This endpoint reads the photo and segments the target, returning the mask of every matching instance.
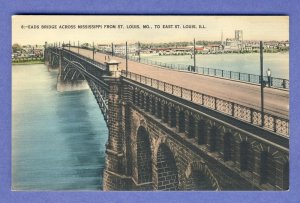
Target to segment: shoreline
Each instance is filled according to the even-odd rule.
[[[12,65],[29,65],[40,64],[44,64],[44,61],[42,60],[35,60],[31,61],[26,61],[16,62],[12,61]]]

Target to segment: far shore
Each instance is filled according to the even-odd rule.
[[[30,61],[12,61],[12,65],[25,65],[40,64],[44,64],[44,60],[32,60]]]

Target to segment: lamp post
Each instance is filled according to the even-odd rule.
[[[94,56],[95,52],[94,41],[93,43],[93,59],[94,61]]]
[[[261,92],[261,125],[263,128],[264,124],[264,93],[263,89],[265,85],[265,83],[263,77],[263,44],[261,40],[260,43],[260,76]]]
[[[192,72],[195,72],[196,68],[196,46],[195,37],[194,40],[194,66]]]
[[[141,58],[140,51],[141,53],[141,49],[140,42],[138,42],[138,59],[140,63]]]
[[[126,54],[126,77],[128,73],[128,53],[127,40],[126,42],[125,52]]]
[[[271,71],[269,67],[267,71],[268,83],[268,87],[271,87]]]

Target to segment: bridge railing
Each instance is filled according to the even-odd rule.
[[[140,58],[136,56],[128,56],[128,59],[134,61],[150,65],[152,65],[164,68],[181,71],[192,72],[204,75],[211,76],[228,79],[238,81],[251,83],[256,84],[260,84],[260,75],[251,74],[225,70],[212,68],[200,67],[196,66],[195,68],[191,65],[176,64],[172,64],[155,61],[143,58]],[[287,79],[272,77],[270,77],[270,87],[276,88],[289,89],[289,80]],[[121,58],[126,58],[126,56],[122,54],[117,53],[113,54]],[[264,81],[268,81],[268,77],[264,75],[263,79]]]
[[[204,75],[211,76],[228,79],[238,81],[250,83],[255,84],[260,84],[261,78],[260,80],[260,75],[251,74],[225,70],[212,68],[202,67],[198,67],[197,65],[194,69],[194,66],[190,65],[178,64],[171,64],[147,59],[138,57],[139,56],[133,56],[127,55],[128,59],[134,61],[145,64],[152,65],[168,69],[176,70],[181,71],[192,72]],[[289,89],[289,80],[287,79],[272,77],[270,77],[270,80],[269,85],[274,88]],[[126,59],[126,55],[125,55],[121,53],[115,53],[112,55],[122,58]],[[111,52],[106,52],[102,50],[97,50],[98,52],[111,55]],[[264,75],[263,79],[264,81],[268,81],[268,77]],[[94,51],[90,48],[84,48],[92,51]]]
[[[265,129],[287,137],[289,136],[289,120],[284,118],[279,117],[268,113],[264,113],[264,119],[262,118],[262,114],[260,110],[248,107],[229,101],[212,96],[198,92],[168,83],[151,78],[130,72],[123,71],[122,76],[151,87],[170,94],[192,102],[205,107],[219,112],[233,117],[237,119],[251,124],[257,126],[261,126]],[[265,121],[262,125],[263,120]]]

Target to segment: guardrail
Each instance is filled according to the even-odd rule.
[[[205,94],[181,87],[168,83],[144,76],[130,72],[122,71],[122,77],[124,77],[143,84],[167,93],[181,98],[190,101],[194,103],[219,112],[233,117],[239,120],[249,123],[253,125],[262,127],[265,129],[287,137],[289,137],[289,120],[268,113],[264,113],[264,122],[262,125],[262,115],[261,111],[253,108],[248,107],[229,101]]]
[[[251,83],[256,84],[260,84],[261,79],[260,75],[251,74],[224,70],[211,68],[201,67],[196,66],[195,69],[193,65],[171,64],[140,58],[142,59],[137,58],[139,57],[128,56],[128,59],[134,61],[150,65],[158,66],[169,69],[190,72],[192,72],[204,75],[217,77],[222,78],[239,81]],[[270,77],[270,87],[276,88],[289,89],[289,80],[280,78]],[[127,57],[121,54],[113,54],[116,56],[123,58]],[[264,81],[268,81],[268,77],[264,75],[263,79]]]

